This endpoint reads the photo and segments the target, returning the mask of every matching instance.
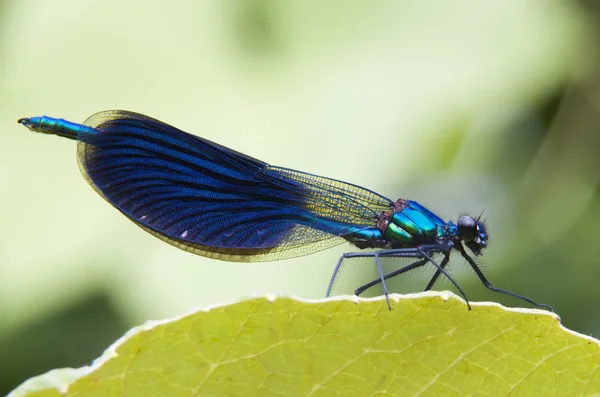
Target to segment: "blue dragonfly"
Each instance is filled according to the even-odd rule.
[[[36,132],[61,136],[78,141],[77,156],[82,174],[95,191],[138,226],[155,236],[183,250],[214,259],[242,262],[271,261],[307,255],[348,241],[359,249],[376,250],[344,253],[339,259],[327,290],[328,296],[343,261],[361,257],[373,258],[380,277],[354,290],[357,296],[369,288],[381,284],[390,310],[386,280],[427,264],[432,264],[436,271],[424,290],[430,290],[441,275],[449,279],[470,305],[462,288],[445,270],[452,252],[457,251],[467,262],[486,288],[552,310],[549,306],[537,303],[521,295],[492,286],[470,254],[478,256],[487,245],[488,235],[483,222],[470,216],[461,216],[456,223],[447,222],[417,202],[402,198],[394,201],[365,188],[337,180],[272,165],[186,132],[144,115],[122,110],[98,112],[81,124],[44,116],[19,119],[19,123]],[[384,275],[381,258],[409,258],[412,263]]]

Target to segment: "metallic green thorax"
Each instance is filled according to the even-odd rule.
[[[451,238],[457,234],[457,230],[454,224],[445,222],[438,216],[415,201],[401,199],[396,202],[391,210],[382,213],[377,220],[377,226],[356,232],[346,238],[360,248],[398,248],[415,247],[421,244],[434,243],[441,239]]]
[[[384,232],[385,237],[405,243],[409,244],[414,242],[415,238],[421,237],[426,238],[438,238],[444,236],[444,222],[436,223],[436,219],[434,219],[420,211],[411,207],[409,202],[407,207],[402,210],[402,212],[395,213],[390,217],[388,226]]]

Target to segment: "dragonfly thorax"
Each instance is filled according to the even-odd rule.
[[[382,212],[377,219],[375,227],[364,229],[345,237],[359,248],[384,248],[389,249],[415,247],[424,244],[444,244],[450,242],[459,235],[459,229],[455,224],[445,222],[438,216],[417,202],[404,199],[400,199],[392,205],[390,210]]]

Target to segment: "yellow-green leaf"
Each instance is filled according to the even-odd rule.
[[[171,320],[147,323],[130,331],[88,368],[56,370],[29,380],[13,392],[12,396],[237,396],[313,396],[317,397],[356,396],[547,396],[590,396],[600,394],[600,342],[563,328],[556,315],[539,310],[509,309],[493,303],[472,303],[473,311],[468,311],[464,302],[452,293],[430,293],[391,296],[393,311],[388,311],[384,300],[346,297],[310,302],[289,298],[256,298],[199,311]]]

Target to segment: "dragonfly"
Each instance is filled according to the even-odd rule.
[[[487,247],[488,235],[483,221],[465,214],[455,222],[445,221],[418,202],[402,198],[394,201],[366,188],[342,181],[269,164],[141,114],[122,110],[97,112],[81,124],[46,116],[22,118],[17,121],[34,132],[60,136],[77,141],[77,159],[84,178],[97,193],[142,229],[164,241],[186,251],[213,259],[240,262],[272,261],[307,255],[347,242],[362,251],[344,253],[339,259],[325,294],[329,296],[343,260],[365,257],[374,259],[380,277],[355,289],[356,296],[381,283],[388,307],[391,311],[386,280],[431,263],[436,270],[425,289],[430,290],[442,274],[454,285],[471,308],[465,292],[446,270],[452,252],[458,252],[470,266],[484,286],[490,290],[520,299],[532,305],[552,310],[548,305],[540,304],[522,295],[492,286],[474,259]],[[405,258],[409,264],[386,274],[382,271],[381,258]]]

